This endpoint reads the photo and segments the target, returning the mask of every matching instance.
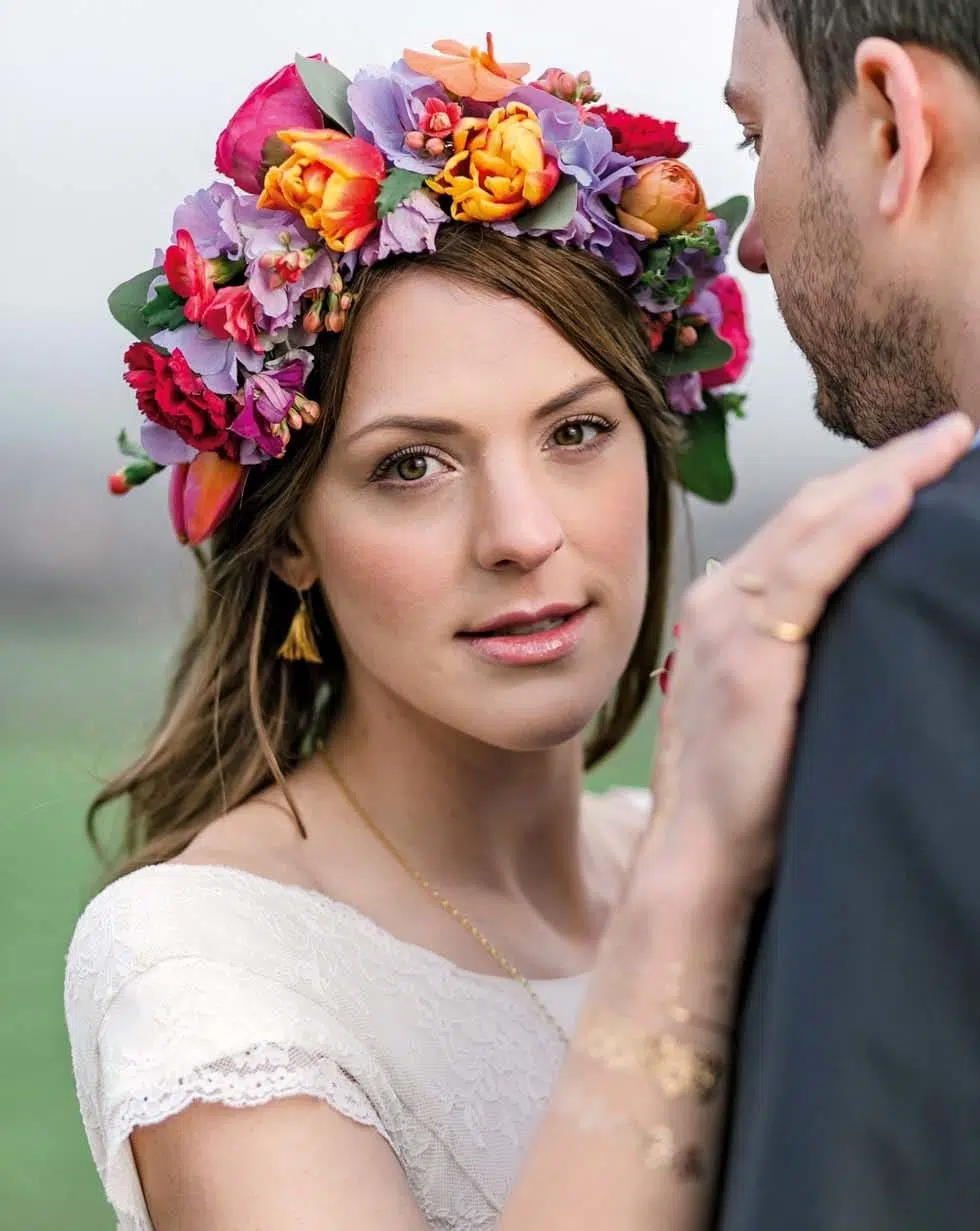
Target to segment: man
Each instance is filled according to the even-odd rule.
[[[787,792],[785,842],[777,886],[759,921],[759,942],[748,961],[728,1149],[716,1225],[720,1231],[933,1231],[980,1226],[980,450],[974,449],[946,479],[921,496],[903,529],[870,559],[836,597],[816,636],[798,743]],[[980,0],[740,0],[728,99],[759,157],[756,213],[741,243],[743,263],[772,276],[786,323],[816,371],[818,415],[831,429],[875,446],[958,405],[980,420]]]

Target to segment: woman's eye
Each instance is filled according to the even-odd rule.
[[[376,467],[371,480],[399,485],[417,484],[448,468],[447,464],[434,452],[425,447],[416,446],[400,450],[385,459]]]
[[[401,479],[407,482],[417,481],[427,476],[430,458],[425,455],[416,454],[401,458],[394,466],[394,473]]]
[[[570,448],[586,446],[592,443],[601,435],[611,430],[610,425],[586,420],[571,420],[557,426],[552,435],[552,439],[557,446],[564,448]]]

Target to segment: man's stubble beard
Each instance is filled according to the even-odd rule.
[[[824,175],[811,174],[799,215],[799,237],[781,282],[780,309],[788,328],[813,369],[817,381],[816,412],[822,423],[836,434],[875,447],[907,431],[924,426],[956,406],[952,386],[939,371],[942,331],[937,313],[923,298],[900,287],[884,286],[877,298],[883,308],[875,318],[858,307],[862,278],[866,276],[857,226],[841,190]]]

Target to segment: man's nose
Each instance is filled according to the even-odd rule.
[[[754,212],[739,242],[738,256],[742,265],[751,272],[759,274],[769,274],[765,250],[757,220]]]

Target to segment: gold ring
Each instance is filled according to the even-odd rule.
[[[756,618],[753,622],[753,628],[759,633],[784,644],[791,645],[799,644],[807,640],[810,634],[808,629],[799,623],[781,620],[769,621]]]
[[[792,645],[799,644],[808,639],[810,632],[806,627],[796,622],[784,620],[771,620],[757,615],[752,620],[753,630],[783,644]],[[765,595],[768,587],[760,576],[750,573],[743,573],[736,578],[734,583],[737,590],[747,596],[758,599]]]

